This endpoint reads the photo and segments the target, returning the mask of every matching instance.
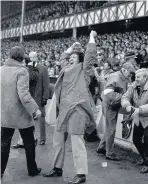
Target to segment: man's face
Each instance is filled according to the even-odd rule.
[[[30,57],[30,60],[33,62],[37,62],[38,60],[38,59],[37,55],[32,54]]]
[[[74,64],[78,64],[79,62],[79,58],[78,54],[72,54],[70,57],[69,61],[71,65]]]
[[[146,82],[147,78],[146,80],[146,76],[145,78],[141,72],[140,72],[138,73],[137,73],[135,77],[136,85],[142,87],[140,86],[144,86]]]
[[[110,68],[108,63],[104,63],[104,70],[108,70]]]
[[[132,74],[129,70],[125,69],[124,70],[124,75],[126,78],[130,78]]]
[[[103,59],[104,56],[103,55],[101,52],[97,52],[97,61],[99,65]]]

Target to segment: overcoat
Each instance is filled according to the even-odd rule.
[[[42,113],[42,116],[45,116],[45,106],[42,105],[42,100],[44,99],[48,100],[49,98],[49,79],[48,72],[46,67],[38,64],[36,67],[38,70],[39,71],[38,78],[35,91],[34,94],[34,98],[40,109]]]
[[[147,81],[140,95],[138,95],[135,81],[130,87],[129,87],[126,93],[122,96],[121,103],[124,108],[126,108],[126,107],[131,105],[137,108],[139,108],[139,118],[133,118],[133,122],[137,124],[137,123],[139,124],[140,123],[136,121],[139,120],[141,123],[143,127],[144,128],[148,127],[148,81]]]
[[[33,115],[32,114],[37,111],[39,107],[31,96],[29,92],[29,75],[28,71],[26,67],[22,66],[22,64],[12,59],[8,59],[5,63],[0,69],[1,73],[1,125],[2,127],[23,129],[30,127],[34,125]]]
[[[65,52],[61,55],[60,62],[62,67],[62,71],[60,73],[57,81],[55,85],[56,105],[59,112],[57,117],[56,124],[57,131],[62,131],[67,132],[71,134],[80,134],[80,135],[84,134],[84,131],[91,133],[95,128],[95,122],[93,114],[93,110],[95,109],[95,106],[91,95],[89,91],[89,87],[90,77],[94,75],[94,73],[92,67],[96,62],[96,45],[93,43],[89,43],[86,51],[83,64],[81,63],[77,64],[73,67],[72,68],[69,64],[69,59],[70,55],[69,54]]]

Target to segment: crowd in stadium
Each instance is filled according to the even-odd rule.
[[[114,34],[110,34],[98,35],[96,39],[97,47],[98,48],[98,52],[100,52],[100,57],[102,61],[109,60],[109,61],[111,65],[115,65],[118,63],[121,65],[124,61],[125,57],[137,57],[137,61],[138,63],[140,59],[140,61],[143,62],[147,61],[148,57],[147,51],[148,47],[148,32],[132,31],[130,32],[118,33]],[[55,67],[59,60],[61,53],[75,41],[75,39],[71,37],[67,38],[62,38],[45,40],[39,41],[41,40],[33,40],[25,42],[23,44],[26,54],[28,54],[32,49],[32,51],[36,51],[38,53],[41,64],[51,68]],[[18,42],[15,42],[8,39],[9,40],[2,41],[2,62],[4,62],[8,58],[8,54],[11,47],[18,45]],[[86,36],[82,35],[76,40],[81,43],[83,48],[86,49],[86,46],[88,41],[88,37]],[[113,59],[108,59],[111,58]]]
[[[68,15],[76,13],[79,13],[88,10],[97,8],[101,6],[105,6],[115,4],[113,3],[118,3],[115,1],[107,1],[109,2],[101,1],[57,1],[59,2],[53,1],[55,2],[50,2],[48,3],[50,4],[39,7],[35,8],[35,7],[29,10],[25,13],[24,24],[28,24],[36,22],[41,21],[52,18],[52,17],[56,17]],[[10,19],[9,17],[4,19],[4,21],[2,18],[2,29],[12,28],[20,26],[21,14],[21,13],[16,14],[18,15],[13,15]],[[122,2],[120,1],[119,1],[120,3]]]
[[[91,135],[97,129],[96,121],[94,118],[95,100],[96,95],[100,103],[101,109],[101,114],[104,118],[105,128],[103,132],[103,136],[96,150],[97,153],[105,156],[106,160],[113,161],[121,161],[114,149],[114,142],[118,117],[120,109],[124,110],[122,123],[126,132],[125,136],[129,138],[131,132],[130,128],[133,122],[133,143],[139,152],[141,159],[137,164],[142,166],[141,173],[148,173],[148,118],[147,114],[148,110],[148,63],[147,42],[143,41],[143,36],[145,41],[146,33],[132,32],[128,34],[128,40],[126,36],[127,33],[113,35],[113,41],[112,36],[110,41],[110,35],[97,36],[96,31],[91,31],[89,38],[84,36],[79,37],[77,42],[68,38],[64,38],[56,40],[49,40],[48,55],[54,57],[54,54],[57,54],[58,43],[69,40],[66,45],[66,42],[61,44],[62,50],[59,51],[61,71],[55,84],[54,89],[56,108],[56,124],[53,138],[53,142],[55,150],[55,156],[53,160],[53,168],[42,176],[47,177],[61,177],[63,173],[65,150],[65,143],[67,139],[66,133],[71,136],[71,140],[74,164],[76,171],[76,175],[69,183],[74,184],[85,183],[88,172],[88,166],[87,153],[84,139],[87,134]],[[25,148],[27,160],[28,176],[36,176],[41,173],[42,169],[37,167],[35,156],[35,146],[37,143],[35,136],[35,132],[34,119],[40,121],[40,145],[45,145],[46,141],[45,110],[50,91],[48,71],[46,67],[41,63],[38,54],[38,50],[34,50],[35,44],[27,45],[28,41],[24,44],[24,48],[28,48],[28,63],[23,61],[27,59],[23,47],[15,46],[13,42],[3,42],[9,44],[10,50],[10,57],[1,68],[2,78],[2,132],[2,166],[1,177],[3,177],[8,161],[11,142],[12,137],[16,128],[19,129],[22,139],[21,144],[17,143],[13,148]],[[118,48],[114,41],[118,43],[118,36],[125,38],[125,46],[128,48],[121,58],[122,53],[115,52]],[[108,56],[106,49],[110,46],[104,47],[104,43],[101,42],[103,38],[109,42],[113,43],[108,51]],[[134,59],[124,58],[125,54],[133,54],[139,59],[139,63]],[[136,40],[136,33],[142,37]],[[97,79],[97,85],[94,84],[93,78]],[[78,41],[83,40],[83,47]],[[92,88],[95,88],[95,94],[92,93]],[[84,54],[84,48],[87,44],[86,52]],[[135,34],[135,43],[132,39]],[[30,113],[31,118],[28,118],[28,113]],[[128,42],[132,40],[133,45]],[[47,54],[41,56],[46,58]],[[40,48],[45,45],[39,45]],[[138,54],[134,49],[138,50]],[[90,87],[92,81],[93,85]],[[91,88],[89,92],[88,87]],[[111,62],[114,62],[113,66]]]
[[[55,129],[53,139],[53,143],[55,147],[55,157],[53,160],[54,167],[43,177],[59,177],[63,175],[63,171],[65,151],[65,144],[67,137],[66,133],[70,134],[72,147],[74,165],[76,168],[76,175],[69,183],[77,184],[85,182],[88,171],[88,167],[87,152],[85,146],[85,140],[90,136],[99,138],[97,133],[98,124],[101,122],[105,128],[102,132],[103,136],[96,150],[98,155],[104,155],[105,159],[109,161],[120,161],[120,157],[114,152],[114,142],[119,113],[121,109],[123,110],[122,129],[122,138],[127,139],[131,134],[132,127],[133,129],[132,140],[141,157],[137,164],[142,166],[141,173],[148,173],[148,71],[148,31],[136,31],[99,34],[95,31],[91,31],[89,35],[81,34],[76,38],[70,37],[65,37],[42,39],[35,39],[31,40],[29,37],[20,44],[18,38],[6,39],[2,39],[1,52],[2,94],[2,166],[1,177],[3,177],[8,161],[11,141],[16,127],[19,131],[21,136],[16,145],[11,146],[15,149],[25,148],[27,161],[28,175],[33,176],[39,175],[42,169],[37,166],[35,158],[35,148],[38,143],[35,132],[34,120],[39,120],[40,126],[40,138],[39,145],[46,145],[46,123],[45,119],[46,115],[45,107],[49,98],[55,103]],[[24,24],[29,24],[41,21],[55,17],[64,16],[114,4],[113,1],[55,1],[39,7],[34,7],[25,12]],[[5,17],[2,21],[2,29],[10,28],[20,26],[21,13],[9,17]],[[101,112],[94,118],[94,110],[98,104]],[[50,83],[51,76],[57,77],[55,85]],[[54,92],[51,88],[52,84],[54,87]],[[120,0],[114,3],[122,3]],[[102,120],[99,116],[103,116]]]

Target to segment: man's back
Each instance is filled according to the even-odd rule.
[[[20,64],[18,63],[14,60],[9,60],[11,61],[7,64],[1,67],[1,107],[2,105],[1,111],[2,127],[21,128],[25,128],[29,127],[34,124],[32,116],[32,112],[36,106],[35,102],[34,102],[29,93],[29,75],[27,69]]]

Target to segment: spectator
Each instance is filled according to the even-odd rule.
[[[106,155],[106,159],[116,161],[120,160],[119,159],[114,153],[113,151],[114,145],[114,141],[116,129],[117,119],[118,112],[121,105],[121,99],[122,95],[126,92],[128,83],[132,72],[136,71],[132,64],[128,63],[125,63],[122,67],[121,71],[116,72],[110,75],[110,76],[107,82],[104,90],[102,94],[102,100],[103,114],[105,118],[105,131],[100,143],[97,149],[97,153]]]
[[[142,160],[140,163],[140,165],[144,165],[145,166],[141,169],[141,173],[148,173],[148,70],[146,69],[140,69],[136,71],[136,79],[134,83],[129,87],[127,91],[123,96],[121,102],[122,106],[125,108],[128,113],[131,113],[132,109],[132,107],[134,107],[134,111],[132,115],[134,124],[133,137],[133,142],[141,156]]]
[[[4,66],[1,67],[1,74],[2,78],[1,83],[2,91],[1,89],[2,95],[1,101],[2,107],[2,112],[1,121],[2,119],[1,128],[1,167],[2,165],[1,172],[1,176],[3,176],[8,161],[10,149],[11,142],[15,129],[19,129],[19,131],[23,140],[26,153],[27,163],[28,172],[29,176],[33,176],[38,175],[41,171],[41,169],[38,169],[35,160],[35,147],[33,129],[34,131],[34,122],[33,117],[38,119],[41,115],[41,113],[38,106],[31,96],[29,92],[29,75],[27,69],[23,66],[24,52],[22,48],[18,47],[13,47],[10,52],[10,59],[6,62]]]

